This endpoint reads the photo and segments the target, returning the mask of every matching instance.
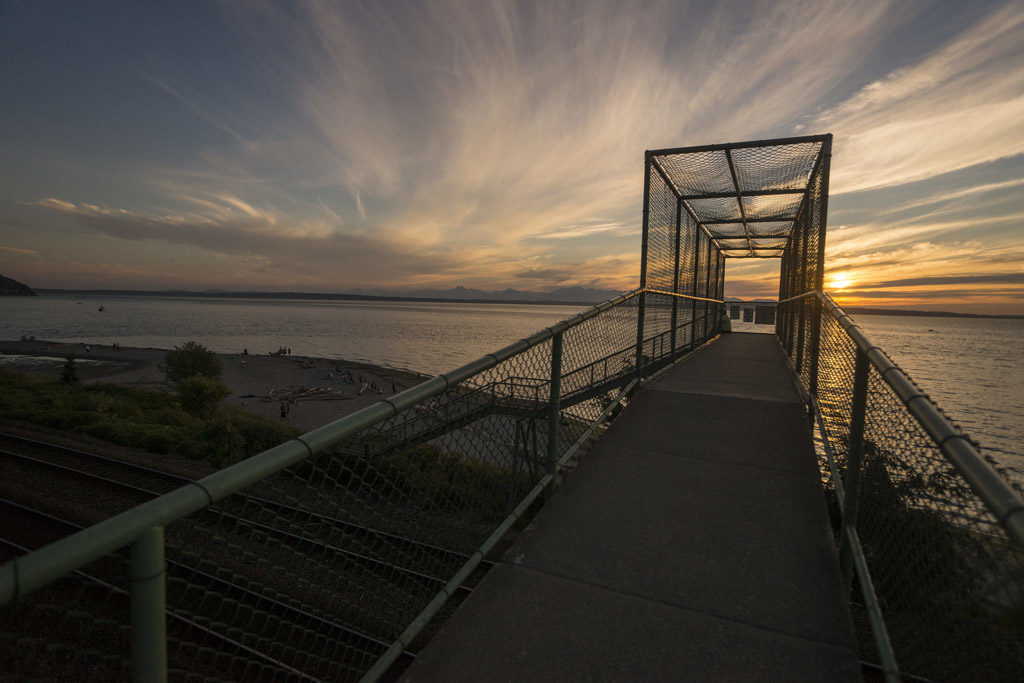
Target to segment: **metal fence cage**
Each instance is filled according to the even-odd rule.
[[[822,288],[831,135],[656,150],[645,153],[645,185],[640,288],[674,295],[671,314],[658,316],[643,311],[638,337],[648,337],[677,329],[681,321],[690,321],[694,337],[706,335],[722,315],[727,258],[781,258],[779,300]],[[777,315],[761,315],[758,324],[783,324]],[[797,341],[801,345],[810,338],[801,326]],[[640,300],[642,310],[650,299],[649,293]]]
[[[785,249],[797,249],[798,258],[811,265],[799,264],[803,281],[820,282],[824,251],[825,209],[832,135],[805,137],[657,150],[646,152],[645,233],[646,248],[641,275],[641,285],[664,289],[663,273],[669,272],[674,255],[668,246],[671,241],[670,217],[676,215],[676,230],[703,232],[719,254],[728,257],[781,258]],[[681,226],[682,213],[690,218]],[[681,295],[691,292],[672,290]]]

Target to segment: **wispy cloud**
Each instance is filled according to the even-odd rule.
[[[685,3],[657,0],[627,7],[612,0],[555,2],[305,3],[293,5],[228,1],[221,4],[223,50],[238,60],[196,75],[192,61],[170,59],[178,45],[137,57],[144,84],[180,118],[184,154],[118,159],[118,175],[66,170],[63,183],[11,198],[31,202],[40,246],[71,230],[127,241],[152,263],[168,244],[210,255],[235,281],[279,286],[300,281],[317,287],[442,285],[549,287],[586,282],[629,289],[638,280],[644,149],[823,132],[837,134],[831,187],[838,200],[870,188],[900,186],[1024,152],[1024,11],[1015,0],[977,11],[973,25],[943,27],[943,41],[922,52],[888,49],[897,34],[934,6],[912,0]],[[881,263],[926,254],[935,265],[946,242],[970,243],[964,233],[1006,234],[1020,224],[1024,208],[1006,199],[1024,183],[1019,176],[965,183],[944,193],[922,186],[920,196],[848,221],[848,229],[829,231],[830,270],[861,268],[863,276],[882,281]],[[729,263],[727,284],[768,295],[777,292],[778,263]],[[992,268],[999,254],[971,245],[956,267]],[[178,263],[182,280],[213,277]],[[879,55],[897,54],[906,62],[880,68]],[[937,276],[913,267],[907,278]],[[1002,197],[998,212],[983,203]]]
[[[977,23],[915,64],[904,66],[863,87],[855,96],[816,117],[815,126],[833,131],[837,136],[832,193],[843,193],[907,183],[994,160],[1024,153],[1024,139],[1020,128],[1024,115],[1024,28],[1024,11],[1019,2],[1007,2],[985,14]]]
[[[192,201],[205,212],[147,214],[49,198],[35,202],[36,207],[62,214],[71,220],[71,228],[121,240],[182,245],[198,248],[229,257],[241,285],[257,274],[270,275],[281,281],[301,281],[322,288],[346,289],[377,281],[396,287],[432,284],[450,286],[461,283],[505,286],[529,278],[536,285],[596,283],[603,287],[623,288],[635,273],[635,254],[567,260],[545,259],[547,266],[538,269],[538,254],[525,253],[510,257],[498,248],[426,249],[416,243],[394,241],[385,234],[378,236],[345,233],[319,221],[298,222],[286,220],[231,197],[220,197],[220,203],[205,199]]]
[[[619,223],[599,223],[597,224],[584,224],[572,227],[563,227],[551,232],[532,235],[536,239],[548,240],[553,239],[570,239],[582,237],[591,237],[597,234],[605,233],[628,234],[637,234],[636,227],[625,226]]]
[[[657,1],[623,12],[618,2],[545,3],[527,8],[518,4],[439,2],[405,6],[400,15],[387,5],[360,6],[313,3],[299,11],[232,5],[230,17],[236,28],[260,39],[269,28],[288,38],[288,48],[263,64],[277,82],[292,82],[308,125],[304,135],[323,143],[317,162],[329,181],[355,200],[346,220],[436,248],[499,245],[506,250],[530,250],[530,239],[548,240],[549,251],[568,238],[613,236],[626,231],[598,229],[600,224],[638,226],[643,148],[785,132],[837,78],[849,76],[865,58],[865,48],[881,40],[878,23],[895,20],[892,3],[825,2],[811,7],[766,2],[752,9],[758,20],[750,22],[725,7],[701,8]],[[685,31],[699,22],[701,32]]]
[[[930,194],[922,198],[894,205],[884,209],[884,213],[896,213],[936,204],[947,204],[967,199],[975,199],[982,195],[1006,190],[1024,186],[1024,178],[1015,178],[1015,179],[994,183],[988,183],[962,188],[952,191],[944,191]]]
[[[913,287],[958,284],[965,284],[1024,283],[1024,273],[992,273],[990,274],[951,276],[931,276],[890,280],[877,283],[879,287]]]
[[[0,246],[0,250],[17,253],[20,253],[34,255],[40,253],[36,250],[4,246]]]

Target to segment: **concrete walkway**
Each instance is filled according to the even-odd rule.
[[[409,681],[578,680],[859,680],[860,672],[805,411],[777,340],[771,335],[725,335],[641,390],[500,562],[487,576],[402,676]]]

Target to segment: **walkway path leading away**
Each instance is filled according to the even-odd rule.
[[[642,389],[503,558],[405,672],[403,680],[451,681],[490,680],[859,680],[860,673],[804,406],[774,335],[725,335]]]

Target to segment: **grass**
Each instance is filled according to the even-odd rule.
[[[524,473],[516,473],[495,464],[456,453],[448,453],[433,444],[421,444],[415,447],[387,457],[379,464],[385,476],[407,495],[422,498],[421,504],[453,514],[474,511],[490,522],[500,522],[532,488],[531,478]]]
[[[272,447],[297,435],[299,430],[251,414],[233,406],[221,405],[199,416],[186,412],[175,394],[102,383],[83,384],[44,380],[8,371],[0,371],[0,417],[84,434],[120,445],[160,454],[176,454],[193,459],[203,459],[218,467],[223,467]]]

